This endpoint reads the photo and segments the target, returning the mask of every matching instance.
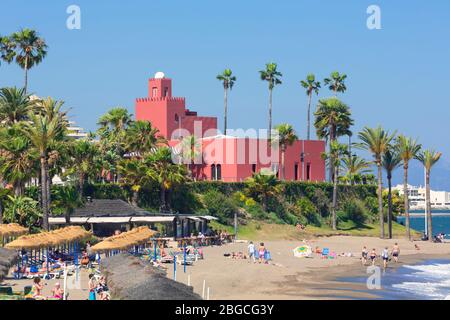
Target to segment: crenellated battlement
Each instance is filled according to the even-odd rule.
[[[153,101],[151,102],[164,101],[169,101],[184,102],[186,98],[182,97],[156,97],[154,98],[150,97],[146,97],[144,98],[136,98],[136,102],[148,102]]]

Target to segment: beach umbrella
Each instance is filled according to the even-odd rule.
[[[109,237],[105,239],[101,242],[93,246],[91,249],[94,252],[101,252],[117,250],[124,250],[140,244],[145,243],[153,237],[156,232],[145,226],[143,227],[139,227],[123,233]]]
[[[312,251],[310,247],[306,245],[304,245],[296,247],[293,251],[295,257],[299,257],[300,258],[304,257],[308,257],[312,255]]]

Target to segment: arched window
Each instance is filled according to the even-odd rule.
[[[216,180],[216,166],[217,165],[213,164],[211,166],[211,180]]]
[[[219,163],[216,167],[216,180],[221,180],[221,166]]]
[[[175,122],[178,123],[179,122],[179,118],[178,114],[175,114]]]

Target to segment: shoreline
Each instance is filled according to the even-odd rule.
[[[178,267],[176,280],[188,284],[188,278],[196,293],[202,296],[203,286],[203,279],[206,283],[205,287],[211,290],[211,299],[230,300],[279,300],[283,299],[292,300],[314,300],[377,299],[381,298],[377,290],[369,291],[364,283],[347,282],[341,279],[369,276],[360,261],[360,251],[363,245],[380,249],[385,246],[391,247],[397,241],[402,249],[398,265],[391,261],[388,266],[389,272],[402,266],[413,264],[432,259],[450,259],[450,244],[437,244],[421,242],[410,242],[404,239],[391,240],[365,237],[343,236],[336,236],[311,240],[313,249],[316,245],[323,248],[325,243],[331,249],[336,247],[336,252],[345,252],[343,248],[347,247],[354,257],[339,257],[335,259],[323,259],[314,254],[313,258],[293,258],[292,249],[301,242],[285,241],[267,241],[267,247],[271,250],[273,262],[268,265],[251,263],[245,260],[237,260],[223,257],[224,253],[246,250],[247,243],[235,243],[217,247],[204,248],[206,259],[195,262],[193,266],[187,267],[187,272],[183,273],[183,267]],[[173,271],[170,264],[167,269],[167,277],[173,277]],[[421,248],[421,252],[414,249],[414,244],[418,244]],[[382,261],[377,261],[378,266]]]
[[[375,289],[371,290],[366,287],[365,283],[350,282],[343,279],[365,277],[370,276],[361,265],[361,263],[355,262],[354,264],[337,266],[332,270],[327,271],[327,273],[322,275],[317,275],[316,270],[311,270],[302,274],[314,278],[305,283],[305,294],[299,299],[305,299],[309,300],[313,299],[322,300],[326,300],[331,299],[335,300],[346,299],[382,299],[379,293],[384,291],[383,284],[383,279],[381,289]],[[403,256],[398,263],[390,262],[388,266],[387,272],[391,272],[406,265],[413,265],[432,260],[446,259],[450,260],[449,254],[431,254],[417,253]]]

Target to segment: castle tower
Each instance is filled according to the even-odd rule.
[[[146,120],[151,122],[153,126],[157,128],[163,136],[170,140],[175,136],[177,136],[176,131],[182,128],[184,132],[183,136],[196,134],[207,135],[214,135],[217,129],[217,118],[213,117],[199,117],[196,113],[185,108],[185,97],[172,97],[172,80],[168,78],[161,72],[157,72],[153,78],[149,79],[148,86],[148,97],[136,99],[135,112],[137,120]],[[196,130],[193,129],[195,124]]]

